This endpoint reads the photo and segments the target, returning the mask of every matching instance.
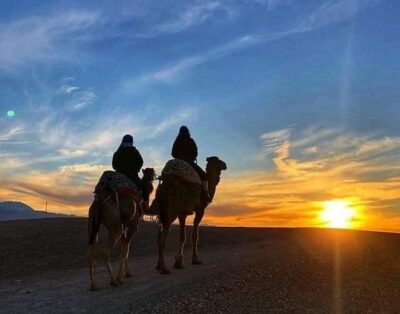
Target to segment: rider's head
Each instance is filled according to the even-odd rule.
[[[133,146],[133,137],[131,135],[127,134],[128,135],[124,135],[122,140],[121,145],[123,147],[128,147]]]
[[[190,132],[188,128],[189,127],[184,126],[181,126],[179,132],[179,136],[187,137],[191,137]]]

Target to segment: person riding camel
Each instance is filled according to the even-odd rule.
[[[212,201],[208,191],[208,184],[207,175],[205,171],[196,163],[198,154],[198,149],[195,141],[191,136],[189,129],[185,126],[181,126],[179,133],[174,141],[171,154],[173,158],[183,160],[190,164],[198,174],[203,184],[203,190],[209,202]]]
[[[144,210],[148,210],[149,204],[149,192],[144,184],[142,184],[142,181],[139,176],[139,173],[143,165],[143,159],[140,153],[133,144],[133,137],[128,134],[124,136],[120,145],[116,152],[114,153],[112,161],[112,166],[114,170],[125,175],[131,179],[142,193],[143,201],[142,205]]]

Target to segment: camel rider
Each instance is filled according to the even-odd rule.
[[[143,200],[143,206],[144,210],[147,210],[149,205],[149,194],[146,187],[142,183],[142,181],[138,175],[143,165],[143,159],[140,153],[133,144],[133,137],[128,134],[124,136],[120,145],[116,152],[114,153],[112,162],[112,166],[114,170],[125,175],[131,179],[137,185],[138,189],[142,192]]]
[[[198,154],[198,150],[197,146],[195,142],[191,137],[190,131],[186,126],[182,126],[179,131],[179,133],[174,142],[171,154],[173,158],[183,160],[190,164],[198,174],[200,178],[203,183],[203,189],[208,200],[211,201],[208,190],[208,184],[207,175],[204,171],[196,162]]]

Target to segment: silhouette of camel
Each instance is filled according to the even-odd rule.
[[[192,240],[193,244],[192,253],[192,264],[196,265],[201,264],[201,260],[199,259],[197,246],[198,242],[199,225],[204,215],[205,210],[209,203],[205,195],[201,192],[199,202],[198,199],[200,189],[197,193],[191,193],[191,203],[184,199],[188,195],[190,183],[175,179],[169,182],[168,181],[162,184],[170,184],[169,188],[164,187],[166,195],[166,204],[159,203],[159,211],[160,225],[158,235],[158,256],[157,269],[163,274],[169,274],[170,272],[165,265],[163,252],[165,248],[166,238],[169,232],[172,223],[178,218],[180,226],[180,243],[177,254],[174,267],[178,269],[183,267],[183,252],[186,239],[186,219],[188,215],[192,214],[190,206],[194,209],[195,213],[193,224],[193,229]],[[215,156],[207,158],[206,172],[209,185],[209,192],[212,200],[215,194],[217,186],[220,180],[221,171],[227,169],[226,163]],[[158,194],[155,201],[160,202],[157,200]]]
[[[89,247],[87,255],[90,272],[90,290],[99,290],[95,280],[94,269],[95,265],[94,258],[95,246],[97,242],[100,224],[105,225],[108,230],[108,244],[104,253],[104,257],[112,286],[117,286],[122,283],[122,277],[132,277],[132,272],[130,268],[128,260],[130,244],[134,234],[137,230],[138,224],[143,214],[143,212],[138,199],[128,195],[121,195],[115,194],[111,191],[99,192],[95,194],[95,198],[89,210]],[[122,248],[121,260],[116,278],[114,275],[110,262],[110,255],[112,250],[118,242],[120,241]],[[153,168],[147,168],[143,170],[143,176],[142,180],[144,185],[147,185],[149,191],[153,190],[152,183],[155,177],[155,173]]]

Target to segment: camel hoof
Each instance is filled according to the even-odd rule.
[[[122,285],[123,283],[123,282],[122,278],[117,278],[118,285]]]
[[[166,275],[172,273],[167,269],[163,269],[162,271],[161,269],[161,274]]]
[[[96,284],[91,284],[90,287],[90,291],[99,291],[100,290],[100,286],[99,288]]]
[[[182,269],[183,267],[183,256],[181,255],[177,255],[179,256],[176,256],[174,267],[176,269]]]
[[[192,261],[192,265],[201,265],[202,263],[203,262],[199,259],[193,259]]]

